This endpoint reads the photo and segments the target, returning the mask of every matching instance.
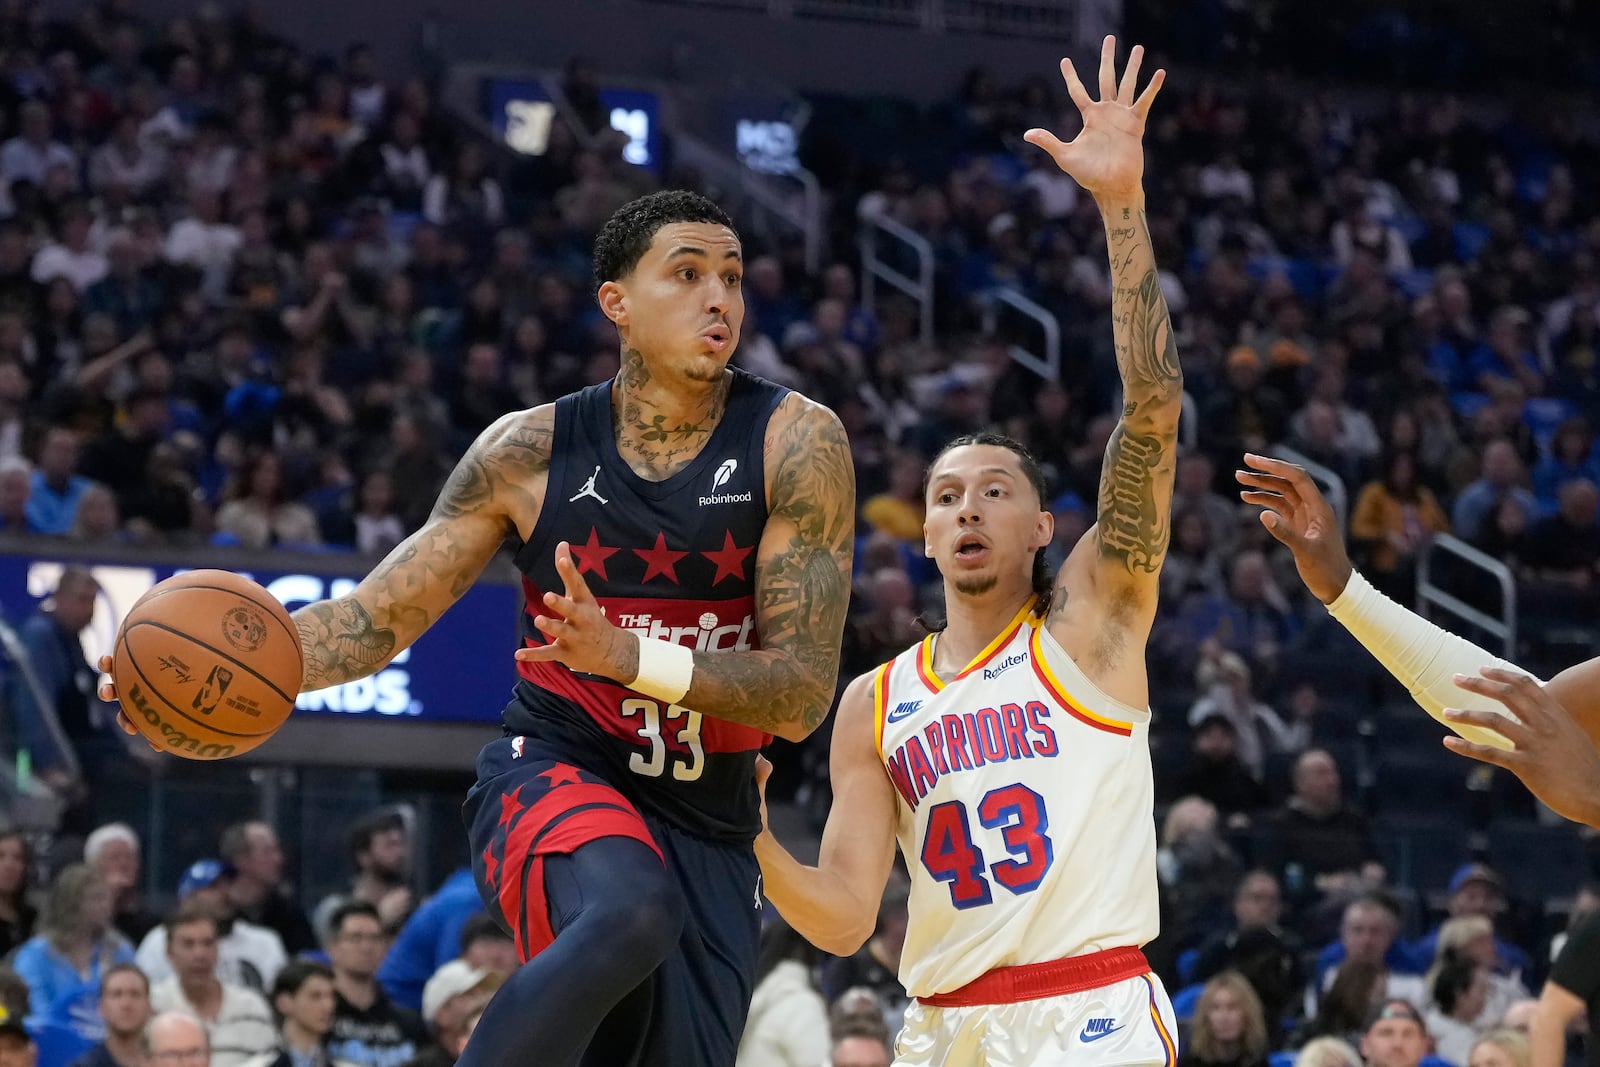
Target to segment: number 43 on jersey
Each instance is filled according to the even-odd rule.
[[[990,790],[977,805],[976,814],[981,826],[1001,830],[1001,841],[1013,858],[989,862],[973,839],[969,812],[963,801],[947,801],[930,808],[920,860],[932,878],[949,884],[953,907],[964,910],[989,904],[993,898],[990,877],[1014,895],[1029,894],[1040,886],[1053,860],[1053,844],[1047,835],[1048,817],[1042,797],[1019,783]]]

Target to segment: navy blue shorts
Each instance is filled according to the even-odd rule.
[[[519,736],[497,739],[484,747],[477,760],[478,779],[463,807],[478,888],[486,904],[511,930],[521,961],[531,959],[555,940],[542,876],[545,856],[570,853],[589,841],[607,837],[629,837],[652,847],[683,890],[686,920],[678,947],[653,974],[653,1008],[642,1012],[630,1007],[626,1018],[606,1019],[602,1033],[622,1024],[645,1027],[633,1067],[692,1065],[699,1067],[733,1067],[752,992],[761,920],[759,868],[751,845],[727,844],[688,834],[641,812],[597,770],[603,762],[546,741]]]

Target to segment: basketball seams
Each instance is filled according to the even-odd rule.
[[[263,611],[271,621],[279,625],[296,650],[303,674],[304,668],[304,652],[299,631],[291,624],[285,624],[278,612],[288,612],[282,604],[274,600],[269,603],[264,603],[236,588],[218,585],[188,583],[167,589],[154,588],[134,605],[136,610],[163,597],[174,593],[194,590],[213,591],[235,596]]]
[[[157,688],[156,680],[146,674],[135,659],[126,634],[141,626],[154,626],[180,637],[189,637],[180,632],[150,621],[140,621],[127,628],[120,639],[120,644],[126,652],[126,662],[138,676],[149,696],[157,700],[183,719],[218,735],[245,740],[270,736],[278,727],[252,733],[241,733],[220,728],[206,720],[195,717],[176,705]],[[230,659],[229,662],[253,675],[257,673]],[[276,691],[270,683],[256,675],[261,682]]]
[[[292,705],[298,700],[298,693],[291,695],[280,688],[271,680],[239,658],[237,652],[229,652],[209,644],[187,632],[178,629],[166,623],[150,619],[139,619],[125,628],[130,631],[142,626],[152,626],[169,634],[183,639],[228,661],[255,678],[274,693]]]

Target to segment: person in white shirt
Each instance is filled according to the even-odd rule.
[[[109,272],[109,262],[106,256],[94,248],[90,239],[93,219],[89,209],[80,203],[72,203],[62,210],[57,241],[41,249],[32,261],[31,274],[33,281],[45,286],[57,277],[65,277],[80,295]]]
[[[227,890],[234,876],[232,870],[219,862],[211,859],[196,862],[184,874],[177,892],[183,907],[193,906],[213,919],[219,929],[217,976],[227,983],[249,989],[261,995],[266,993],[288,960],[281,939],[274,931],[237,918]],[[168,929],[164,924],[151,930],[137,949],[136,960],[154,984],[167,978],[174,972],[169,960]]]
[[[192,266],[201,270],[204,276],[203,286],[208,294],[219,297],[224,293],[235,256],[242,242],[242,236],[238,228],[222,221],[220,196],[211,189],[195,188],[190,197],[191,215],[175,224],[167,235],[163,256],[170,262]]]
[[[7,185],[22,178],[42,187],[51,170],[58,166],[64,166],[77,174],[77,157],[69,147],[51,139],[51,122],[49,108],[42,101],[32,100],[22,105],[19,114],[20,133],[0,146],[0,177]]]
[[[216,919],[200,904],[189,901],[163,926],[167,933],[167,956],[174,974],[151,987],[150,1000],[153,1011],[186,1010],[201,1022],[209,1041],[212,1067],[237,1067],[277,1045],[277,1033],[270,1008],[260,994],[217,978],[218,944]]]

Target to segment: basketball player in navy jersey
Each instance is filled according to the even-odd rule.
[[[515,693],[504,714],[504,736],[484,747],[465,810],[479,890],[512,932],[523,964],[491,1001],[458,1063],[463,1067],[585,1064],[732,1067],[751,992],[762,896],[752,842],[761,827],[754,758],[772,735],[801,740],[823,720],[832,704],[851,570],[855,502],[853,468],[845,434],[834,413],[800,395],[730,367],[743,316],[741,244],[729,220],[714,204],[694,194],[664,191],[623,206],[598,234],[594,255],[598,305],[619,331],[623,366],[615,379],[534,409],[506,415],[482,434],[455,469],[428,520],[348,595],[296,611],[306,657],[305,692],[372,675],[420,636],[472,584],[506,539],[514,544],[527,595]]]

